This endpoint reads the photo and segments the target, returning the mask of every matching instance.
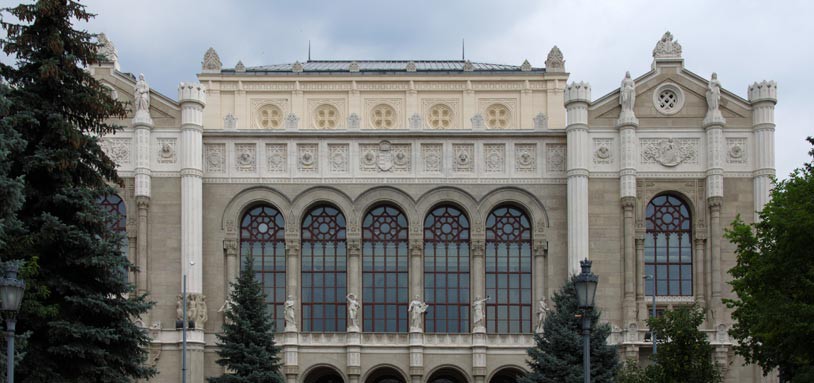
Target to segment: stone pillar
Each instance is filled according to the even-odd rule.
[[[711,267],[710,271],[711,275],[711,300],[710,305],[715,325],[723,323],[723,307],[721,291],[722,287],[721,258],[721,248],[722,234],[721,219],[722,197],[708,197],[708,203],[710,211],[710,249]]]
[[[138,210],[138,222],[137,226],[135,263],[138,268],[134,280],[138,295],[147,292],[148,225],[149,204],[151,196],[151,172],[150,163],[151,131],[153,127],[153,122],[148,109],[137,110],[132,121],[135,139],[135,187],[134,193]]]
[[[348,258],[347,269],[347,293],[356,295],[357,299],[361,299],[362,293],[361,283],[362,279],[361,262],[361,238],[348,238],[347,243],[347,254]],[[359,310],[357,316],[360,328],[364,328],[363,323],[364,319],[363,310]],[[350,318],[347,318],[348,331],[351,332],[351,327]],[[360,329],[352,329],[358,332]]]
[[[637,263],[635,251],[635,235],[636,187],[638,156],[638,145],[636,131],[639,122],[635,115],[634,107],[635,101],[635,84],[628,71],[622,83],[619,103],[623,108],[615,125],[619,128],[620,146],[620,195],[623,214],[623,250],[624,290],[622,307],[623,319],[623,325],[627,331],[629,325],[637,320],[635,299],[637,278],[636,270],[644,266]]]
[[[136,202],[138,209],[137,244],[136,248],[137,250],[136,265],[138,268],[136,282],[137,294],[142,295],[148,291],[148,280],[147,276],[148,268],[148,216],[150,197],[141,195],[136,197]]]
[[[718,107],[720,96],[720,85],[717,80],[717,76],[713,73],[712,78],[709,83],[706,97],[707,97],[708,110],[703,122],[706,133],[707,161],[706,181],[707,191],[707,203],[710,215],[710,250],[711,266],[710,270],[711,276],[711,306],[715,325],[721,323],[724,319],[722,315],[723,307],[721,299],[722,280],[721,269],[721,242],[723,237],[720,217],[724,193],[723,186],[723,127],[726,122]]]
[[[643,326],[648,317],[647,303],[645,300],[645,284],[644,275],[644,242],[646,233],[644,228],[637,228],[636,232],[635,241],[636,262],[638,266],[635,276],[637,285],[637,291],[636,300],[638,307],[638,314],[639,326]]]
[[[347,344],[346,348],[347,362],[347,371],[349,383],[358,383],[361,375],[361,334],[358,332],[349,332],[347,335]]]
[[[423,381],[424,370],[423,359],[423,332],[415,332],[411,331],[409,334],[409,348],[410,354],[409,367],[410,383],[422,383]]]
[[[694,262],[695,267],[694,282],[694,295],[698,306],[707,311],[705,280],[705,243],[706,239],[705,228],[699,226],[695,231],[695,258]]]
[[[476,239],[474,237],[471,241],[472,266],[471,271],[471,277],[472,301],[476,297],[484,298],[486,294],[485,287],[485,239],[481,238]],[[469,318],[472,318],[471,313]]]
[[[206,91],[201,84],[181,83],[179,87],[179,101],[181,108],[181,133],[180,148],[181,182],[181,255],[182,271],[187,277],[187,291],[191,294],[201,294],[203,285],[202,276],[202,164],[202,147],[203,111],[206,101]]]
[[[231,284],[237,280],[240,268],[238,252],[238,241],[235,239],[228,239],[223,241],[223,247],[225,258],[224,262],[225,270],[225,278],[226,294],[225,299],[228,299],[231,292]]]
[[[547,294],[546,289],[547,276],[546,271],[546,259],[548,252],[548,241],[544,239],[534,241],[534,252],[533,265],[534,269],[533,280],[534,303],[538,302],[542,298],[546,298],[546,304],[550,304]]]
[[[624,280],[623,313],[623,323],[625,327],[637,320],[635,299],[637,277],[636,275],[637,265],[635,253],[635,220],[634,215],[636,202],[636,198],[631,196],[626,196],[622,198],[623,217],[623,241],[624,245],[623,250]],[[643,264],[639,267],[643,268]]]
[[[759,220],[758,212],[762,211],[769,198],[771,186],[771,178],[775,175],[774,152],[774,132],[775,128],[774,117],[774,111],[777,100],[777,84],[773,81],[763,81],[750,85],[748,91],[748,97],[752,105],[752,111],[754,142],[754,171],[753,175],[754,195],[755,223]]]
[[[301,312],[301,306],[299,296],[300,274],[300,250],[301,244],[299,238],[296,234],[286,233],[286,276],[287,280],[286,295],[295,301],[295,316],[297,320],[297,326],[293,327],[294,332],[300,327],[299,321]],[[289,326],[286,326],[286,331],[289,331]]]
[[[588,107],[590,103],[591,89],[588,83],[581,82],[568,84],[565,90],[564,101],[566,109],[567,124],[566,128],[567,140],[567,196],[568,252],[568,275],[578,274],[580,270],[579,261],[589,257],[588,190],[588,164],[590,147],[588,140]]]
[[[409,288],[409,297],[411,299],[417,295],[423,297],[423,239],[411,239],[409,249],[410,259],[409,277],[410,281]],[[421,235],[420,233],[412,236],[411,238],[414,238]]]
[[[486,377],[486,319],[484,311],[484,320],[479,326],[473,321],[474,317],[473,307],[470,303],[470,318],[472,337],[472,358],[473,368],[472,373],[475,383],[483,383]],[[485,287],[485,239],[481,233],[474,236],[476,237],[471,239],[472,268],[471,266],[471,284],[472,294],[470,301],[472,304],[477,297],[483,298],[486,294]],[[483,306],[485,311],[485,303]]]

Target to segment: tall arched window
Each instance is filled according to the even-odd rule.
[[[331,206],[318,206],[310,211],[303,220],[301,237],[302,245],[301,261],[302,265],[302,322],[303,332],[337,332],[346,330],[346,219],[339,210]]]
[[[457,208],[450,206],[439,206],[426,216],[424,227],[424,299],[430,306],[425,318],[425,331],[432,332],[460,333],[469,331],[470,288],[470,225],[467,217]]]
[[[241,221],[240,242],[240,252],[242,260],[249,256],[253,257],[253,267],[256,279],[261,283],[265,296],[265,302],[269,305],[274,321],[276,331],[281,331],[284,327],[284,303],[286,299],[286,278],[284,222],[284,216],[277,210],[269,205],[253,207],[244,214]],[[241,269],[245,262],[241,261]]]
[[[514,207],[498,207],[491,212],[486,221],[486,246],[485,250],[486,272],[486,294],[491,298],[487,302],[486,309],[487,331],[491,333],[530,333],[532,320],[532,288],[531,225],[527,215],[522,211]]]
[[[97,203],[109,216],[108,227],[115,233],[122,236],[119,248],[122,255],[128,259],[129,247],[129,242],[126,233],[126,206],[122,198],[115,194],[108,194],[97,198]],[[120,270],[123,280],[128,280],[128,272],[126,268]]]
[[[657,296],[689,296],[693,295],[692,286],[692,239],[691,218],[688,207],[682,200],[672,195],[661,195],[652,199],[646,210],[645,267],[645,274],[654,276]],[[645,285],[646,295],[653,295],[652,282],[648,281]]]
[[[362,302],[364,302],[364,332],[407,332],[408,274],[408,223],[404,214],[398,209],[388,206],[381,206],[371,210],[365,217],[362,224],[363,288]]]

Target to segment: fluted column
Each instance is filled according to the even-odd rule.
[[[180,149],[181,181],[181,235],[182,271],[187,277],[187,290],[189,294],[201,294],[203,285],[202,276],[202,149],[203,111],[206,101],[206,91],[201,84],[181,83],[179,87],[179,101],[181,108],[181,130]]]
[[[565,91],[565,102],[567,122],[566,132],[567,136],[567,207],[568,235],[568,275],[578,274],[580,271],[579,260],[589,258],[588,188],[588,161],[589,157],[588,116],[588,109],[591,95],[589,83],[580,82],[567,85]]]
[[[620,88],[620,96],[619,103],[622,109],[616,123],[619,130],[620,144],[620,195],[623,218],[623,250],[624,290],[622,306],[623,318],[623,324],[627,329],[631,322],[636,321],[636,289],[637,277],[636,273],[637,267],[644,267],[637,264],[635,250],[635,229],[636,187],[638,156],[638,149],[636,133],[639,122],[635,115],[635,103],[636,95],[635,82],[627,71]]]
[[[753,176],[755,221],[759,221],[759,213],[769,200],[771,185],[771,178],[775,175],[774,136],[775,125],[774,120],[774,111],[777,100],[777,84],[773,81],[763,81],[749,86],[748,93],[749,100],[752,104],[752,111],[754,142],[754,171]]]

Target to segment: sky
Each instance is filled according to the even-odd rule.
[[[533,66],[543,67],[547,53],[556,44],[563,52],[571,81],[590,81],[594,100],[616,89],[628,69],[634,78],[650,70],[652,48],[665,31],[670,30],[682,46],[686,68],[707,79],[716,71],[724,88],[744,98],[749,84],[766,79],[778,81],[778,103],[776,109],[776,168],[780,179],[809,159],[806,136],[814,136],[814,102],[808,98],[814,85],[814,21],[814,1],[693,0],[669,1],[622,0],[604,1],[568,0],[417,0],[401,1],[375,0],[277,1],[154,0],[86,0],[88,10],[98,15],[88,23],[80,25],[94,33],[105,32],[117,48],[122,72],[143,73],[153,89],[175,99],[180,81],[194,81],[206,48],[215,47],[225,67],[233,67],[240,59],[247,67],[307,60],[309,40],[312,59],[461,59],[461,40],[465,39],[466,58],[472,61],[520,65],[527,58]],[[0,4],[13,4],[13,0],[0,0]]]

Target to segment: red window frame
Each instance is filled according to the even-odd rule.
[[[409,268],[408,239],[409,227],[407,219],[403,212],[392,206],[383,205],[370,210],[365,216],[362,226],[362,281],[363,323],[364,332],[406,332],[408,328],[407,305],[408,300]]]
[[[252,208],[245,212],[241,219],[240,234],[240,242],[241,270],[245,266],[243,260],[252,255],[255,277],[261,284],[265,297],[265,303],[269,306],[275,327],[275,331],[281,331],[284,327],[284,303],[286,298],[285,224],[283,215],[274,207],[267,205],[261,205]]]
[[[118,233],[126,233],[126,206],[122,198],[114,193],[98,197],[97,202],[102,209],[116,219],[112,220],[109,225],[111,230]]]
[[[491,211],[485,223],[486,244],[485,251],[485,277],[486,293],[490,298],[486,303],[486,315],[487,333],[532,333],[532,233],[530,220],[524,211],[512,206],[500,206]]]
[[[301,255],[302,285],[301,292],[302,326],[304,332],[346,332],[346,274],[347,270],[346,219],[340,210],[330,205],[325,205],[312,208],[302,221],[301,234],[302,247]]]
[[[689,207],[681,198],[670,194],[655,196],[646,207],[645,264],[645,275],[652,275],[654,279],[645,282],[645,295],[652,295],[654,284],[656,288],[656,296],[693,296],[693,269],[692,222]]]
[[[424,298],[430,307],[425,316],[425,331],[429,333],[466,333],[470,331],[470,225],[468,217],[459,209],[452,206],[445,205],[434,208],[426,217],[424,224]]]

